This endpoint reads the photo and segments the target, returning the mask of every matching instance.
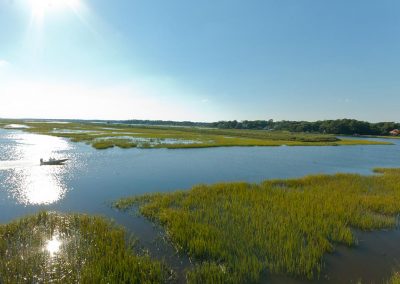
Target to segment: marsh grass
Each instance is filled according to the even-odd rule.
[[[395,272],[390,279],[388,283],[389,284],[400,284],[400,272]]]
[[[0,225],[0,283],[166,283],[171,275],[162,263],[150,259],[149,255],[135,253],[130,249],[135,243],[131,243],[128,247],[124,230],[104,218],[77,214],[64,215],[53,213],[43,212],[20,219],[5,225]],[[57,242],[50,247],[54,251],[49,251],[47,244],[57,236]]]
[[[377,175],[365,176],[353,174],[317,175],[297,179],[279,180],[268,180],[258,184],[242,183],[222,183],[211,185],[197,185],[190,190],[171,193],[145,195],[119,200],[113,205],[121,210],[126,210],[133,206],[138,206],[141,214],[164,227],[170,239],[177,248],[197,260],[196,268],[187,272],[187,278],[190,283],[241,283],[258,282],[262,273],[287,274],[296,277],[311,279],[318,278],[324,266],[323,255],[333,251],[335,243],[350,246],[357,246],[357,240],[351,229],[355,228],[367,231],[392,228],[396,226],[397,215],[400,211],[400,169],[376,169]]]
[[[106,149],[114,147],[125,148],[133,148],[137,146],[137,144],[127,139],[102,139],[104,140],[99,140],[93,141],[91,145],[95,148],[98,149]]]
[[[389,144],[391,143],[363,140],[340,139],[332,135],[327,135],[304,133],[293,133],[282,131],[247,130],[233,129],[214,129],[195,127],[164,127],[148,126],[88,123],[70,123],[61,125],[58,123],[41,123],[17,120],[12,122],[28,125],[31,128],[23,130],[29,132],[67,138],[74,142],[84,142],[89,144],[98,149],[105,149],[114,147],[127,148],[137,147],[144,148],[167,148],[171,149],[182,148],[230,147],[233,146],[279,146],[283,145],[292,146],[328,146],[351,145],[374,145]],[[140,143],[124,138],[126,135],[135,139],[141,138],[148,139],[148,142]],[[177,143],[163,143],[163,139],[175,139]],[[179,141],[193,141],[196,143],[179,143]],[[56,131],[61,129],[70,131],[68,133]]]

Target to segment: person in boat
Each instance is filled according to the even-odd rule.
[[[59,159],[51,158],[47,161],[44,161],[41,157],[40,162],[40,164],[43,165],[54,165],[61,164],[67,161],[69,159]]]

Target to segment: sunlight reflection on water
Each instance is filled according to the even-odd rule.
[[[53,236],[50,240],[46,241],[45,250],[46,251],[49,253],[50,257],[54,257],[60,250],[60,248],[62,244],[62,242],[58,234],[54,235]]]
[[[67,189],[63,183],[62,178],[66,172],[66,167],[62,166],[40,166],[39,162],[40,158],[48,159],[50,157],[58,158],[63,157],[67,157],[63,153],[70,149],[69,143],[65,140],[60,138],[49,136],[15,132],[5,136],[3,139],[11,141],[0,150],[7,152],[7,157],[0,157],[0,169],[5,175],[5,184],[2,186],[8,191],[8,196],[15,199],[20,203],[27,205],[29,204],[33,205],[50,204],[56,202],[65,196]]]

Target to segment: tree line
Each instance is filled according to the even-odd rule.
[[[356,134],[363,135],[389,135],[393,129],[400,129],[400,123],[390,122],[383,122],[373,123],[351,119],[324,120],[312,122],[302,121],[275,121],[271,120],[260,120],[250,121],[246,120],[242,121],[222,121],[211,123],[211,127],[227,129],[242,129],[277,130],[295,132],[327,133],[330,134],[341,134],[352,135]]]
[[[245,120],[241,121],[233,120],[229,121],[207,122],[177,121],[151,120],[141,120],[134,119],[130,120],[97,121],[95,122],[117,123],[135,125],[149,125],[187,127],[205,127],[225,129],[239,129],[262,130],[269,130],[297,132],[322,133],[331,134],[339,134],[352,135],[356,134],[363,135],[390,135],[390,131],[396,129],[400,129],[400,123],[392,122],[383,122],[373,123],[351,119],[321,120],[313,122],[303,121],[287,121],[289,120],[275,121],[273,119],[265,120]]]

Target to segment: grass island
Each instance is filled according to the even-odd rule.
[[[326,134],[300,133],[295,133],[284,131],[251,130],[233,129],[220,129],[200,127],[147,126],[143,125],[134,125],[106,123],[82,122],[74,122],[62,123],[54,121],[4,120],[0,122],[0,127],[6,128],[10,125],[20,125],[20,129],[27,132],[53,136],[67,138],[74,142],[84,142],[91,145],[97,149],[105,149],[114,147],[127,148],[166,148],[170,149],[245,146],[330,146],[353,145],[389,145],[392,143],[359,139],[339,138],[334,135]]]

